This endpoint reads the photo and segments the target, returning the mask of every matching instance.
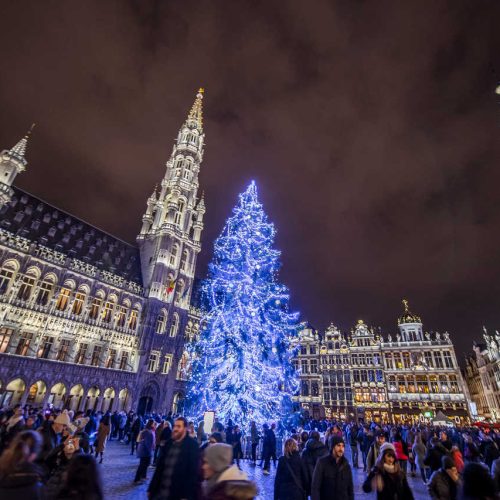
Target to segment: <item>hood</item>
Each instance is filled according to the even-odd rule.
[[[217,482],[228,481],[244,481],[248,480],[248,476],[235,465],[232,465],[221,474],[217,480]]]
[[[326,450],[326,445],[319,441],[311,439],[309,439],[306,443],[306,449],[311,450],[315,450],[325,448]]]

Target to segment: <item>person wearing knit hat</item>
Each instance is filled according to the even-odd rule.
[[[386,499],[397,500],[414,500],[413,494],[410,488],[405,474],[401,469],[396,457],[396,448],[392,443],[386,442],[381,445],[379,455],[375,465],[369,473],[362,487],[365,493],[376,491],[378,500]]]
[[[323,457],[319,458],[314,469],[311,487],[311,498],[314,500],[354,500],[354,490],[352,472],[351,466],[344,455],[345,449],[345,445],[344,440],[341,435],[335,434],[328,440],[330,453]]]
[[[69,426],[71,422],[71,420],[67,410],[65,410],[59,414],[56,418],[54,422],[56,424],[62,425],[63,426]]]
[[[224,491],[229,487],[243,490],[243,496],[237,498],[248,499],[255,497],[256,491],[255,485],[249,481],[247,475],[243,472],[235,465],[231,465],[233,454],[233,450],[232,446],[222,443],[216,443],[208,446],[204,451],[202,469],[205,481],[204,486],[204,493],[206,498],[217,497],[217,492]],[[248,491],[249,496],[245,496],[245,491]]]
[[[453,459],[448,455],[443,456],[441,461],[442,465],[441,469],[434,472],[431,477],[427,487],[431,498],[437,498],[439,499],[444,498],[452,500],[456,500],[458,496],[458,493],[461,489],[459,474]]]

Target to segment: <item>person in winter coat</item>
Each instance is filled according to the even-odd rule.
[[[238,467],[240,466],[240,460],[243,456],[242,446],[241,442],[242,438],[242,433],[240,430],[238,425],[235,425],[233,429],[232,437],[233,457]]]
[[[453,445],[451,451],[451,456],[459,474],[462,474],[464,469],[465,465],[462,454],[458,446]]]
[[[62,487],[57,496],[57,500],[68,500],[72,499],[77,500],[102,500],[104,499],[100,472],[93,455],[78,454],[70,462],[66,471],[63,477]]]
[[[400,433],[396,433],[393,439],[392,443],[395,449],[396,457],[399,463],[401,469],[406,475],[407,469],[408,459],[409,459],[407,446]]]
[[[107,440],[111,432],[111,428],[110,415],[106,413],[100,421],[95,442],[95,458],[97,459],[100,453],[100,458],[99,463],[102,464],[103,460],[103,456],[105,449]]]
[[[203,498],[207,500],[230,500],[234,499],[243,500],[251,500],[257,495],[257,489],[255,484],[248,480],[247,475],[243,472],[235,465],[231,465],[233,454],[232,446],[224,443],[216,443],[208,446],[203,453],[203,459],[202,470],[205,481],[203,484],[204,493]]]
[[[262,454],[262,458],[264,462],[263,469],[263,475],[270,475],[270,463],[272,457],[275,465],[276,463],[276,438],[274,432],[275,424],[272,424],[271,428],[266,424],[263,425],[264,432],[263,447]]]
[[[132,420],[130,435],[131,450],[130,455],[134,454],[137,444],[137,439],[144,426],[144,424],[141,415],[135,415],[133,422]]]
[[[44,422],[39,430],[43,440],[42,449],[38,460],[41,465],[43,464],[48,456],[56,447],[60,445],[63,431],[71,424],[68,413],[65,409],[64,411],[57,416],[54,421],[47,420]]]
[[[37,500],[41,498],[42,488],[43,470],[38,466],[34,462],[41,450],[42,444],[42,439],[39,433],[32,431],[23,431],[15,436],[10,445],[4,452],[0,458],[0,498],[3,500],[15,500],[30,499]]]
[[[380,451],[380,447],[386,442],[387,438],[386,433],[382,431],[379,431],[376,436],[375,440],[370,447],[368,452],[366,464],[367,466],[367,470],[370,471],[375,465],[379,455]]]
[[[352,471],[351,467],[344,455],[345,449],[345,444],[343,438],[338,436],[330,437],[330,453],[317,461],[313,476],[311,488],[311,500],[354,500],[354,491]]]
[[[426,456],[424,459],[424,464],[431,469],[431,473],[437,471],[441,466],[441,461],[442,457],[448,455],[448,451],[440,442],[438,438],[434,437],[431,440],[431,448],[427,452]]]
[[[361,427],[357,437],[362,455],[363,465],[363,471],[366,472],[367,468],[367,458],[369,450],[374,440],[374,436],[369,427]]]
[[[306,490],[309,495],[310,493],[313,474],[318,459],[328,454],[328,448],[320,441],[320,435],[318,431],[311,431],[310,438],[306,443],[305,448],[302,453],[301,457],[305,467],[306,481]]]
[[[465,439],[464,450],[464,458],[467,463],[473,462],[480,462],[480,452],[471,435],[467,435]]]
[[[412,447],[413,457],[414,455],[415,462],[420,472],[424,485],[427,481],[426,467],[424,461],[427,451],[426,447],[422,440],[422,436],[420,432],[418,432],[415,437],[414,443]]]
[[[498,447],[491,437],[484,435],[481,446],[483,458],[484,456],[484,461],[491,471],[492,464],[496,459],[500,457]]]
[[[413,500],[413,494],[408,484],[406,475],[401,469],[396,457],[396,451],[394,445],[390,443],[384,443],[381,447],[379,457],[375,466],[370,472],[362,486],[364,492],[369,493],[374,490],[377,492],[377,500]]]
[[[285,441],[284,450],[284,454],[279,459],[275,478],[274,489],[274,500],[306,500],[308,494],[307,485],[306,470],[303,461],[301,461],[298,451],[298,445],[294,439],[289,438]]]
[[[349,443],[351,449],[352,467],[357,469],[359,466],[359,461],[358,456],[359,458],[358,442],[357,437],[358,429],[356,425],[352,424],[349,428],[347,435]]]
[[[260,434],[258,431],[255,421],[252,421],[251,424],[250,429],[251,451],[251,455],[252,465],[256,466],[256,461],[257,455],[256,453],[258,445],[260,438]]]
[[[145,482],[147,474],[147,470],[150,464],[155,448],[155,420],[149,419],[145,428],[141,431],[137,448],[137,455],[140,461],[135,477],[134,482],[136,484]]]
[[[499,497],[496,492],[494,480],[489,474],[487,467],[483,464],[471,462],[465,466],[462,478],[463,483],[461,500],[498,500]]]
[[[431,477],[428,486],[428,491],[432,500],[457,500],[460,489],[460,485],[459,474],[454,462],[449,456],[442,456],[442,468],[434,472]]]

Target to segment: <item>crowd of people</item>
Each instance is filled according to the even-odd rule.
[[[420,481],[432,500],[500,500],[500,433],[486,428],[440,428],[427,425],[382,425],[374,423],[346,423],[331,421],[308,421],[285,432],[274,423],[251,423],[246,430],[231,422],[216,422],[207,434],[203,420],[196,424],[178,415],[138,415],[133,412],[76,412],[52,409],[45,411],[17,406],[0,413],[0,500],[61,499],[102,500],[105,496],[101,480],[100,464],[106,463],[106,444],[111,439],[122,443],[124,451],[138,457],[138,466],[132,482],[136,485],[147,482],[147,497],[154,500],[251,500],[257,495],[258,487],[240,467],[242,460],[248,460],[248,467],[262,467],[262,475],[269,475],[275,464],[274,500],[352,500],[355,496],[353,469],[363,469],[355,474],[362,477],[362,490],[380,500],[410,500],[414,498],[412,487]]]

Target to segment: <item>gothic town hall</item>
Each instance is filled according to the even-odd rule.
[[[20,404],[49,405],[74,410],[129,410],[165,412],[182,410],[188,361],[185,344],[196,339],[199,331],[200,313],[193,303],[196,292],[195,272],[205,209],[203,197],[199,196],[198,175],[203,158],[204,142],[202,107],[203,93],[201,88],[186,120],[180,129],[160,185],[147,200],[147,205],[135,246],[126,243],[13,186],[14,177],[26,170],[29,133],[14,146],[0,152],[0,406]]]

